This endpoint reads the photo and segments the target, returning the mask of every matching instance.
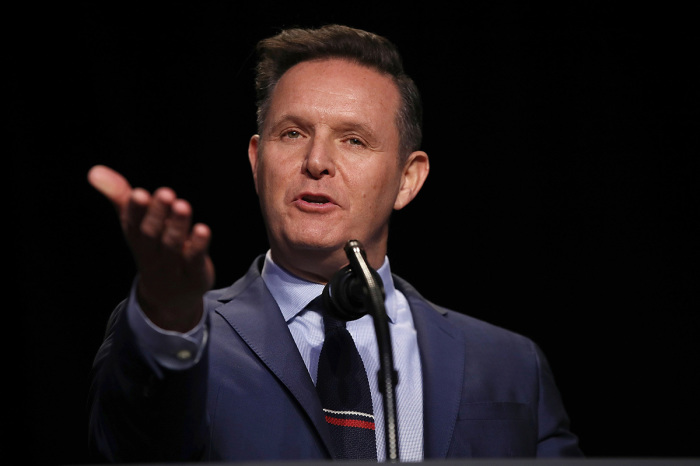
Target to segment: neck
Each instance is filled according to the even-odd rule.
[[[336,249],[331,251],[315,249],[307,249],[299,251],[283,251],[278,248],[271,247],[271,255],[275,263],[297,277],[316,283],[325,284],[330,281],[334,274],[349,263],[347,256],[342,248]],[[369,265],[376,270],[383,264],[386,253],[385,248],[380,251],[374,251],[366,250]]]

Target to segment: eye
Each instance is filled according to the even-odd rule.
[[[300,137],[301,137],[301,135],[298,131],[294,130],[290,130],[284,133],[284,137],[286,137],[290,139],[296,139]]]
[[[365,145],[363,141],[362,140],[358,138],[352,137],[353,138],[348,138],[347,141],[350,145],[360,146],[364,146]]]

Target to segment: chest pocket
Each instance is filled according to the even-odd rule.
[[[460,408],[454,434],[449,451],[448,456],[453,457],[473,456],[478,457],[526,457],[535,456],[537,445],[537,430],[533,410],[529,404],[515,402],[479,402],[475,403],[463,403]]]
[[[524,403],[512,402],[480,402],[476,403],[463,403],[460,407],[458,416],[458,420],[529,420],[533,418],[529,405]]]

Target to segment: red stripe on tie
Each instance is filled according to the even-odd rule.
[[[364,421],[351,419],[344,419],[336,418],[329,416],[324,416],[327,423],[340,426],[347,427],[354,427],[375,430],[375,422]]]

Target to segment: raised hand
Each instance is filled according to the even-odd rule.
[[[134,256],[139,275],[137,293],[139,304],[152,322],[163,329],[185,332],[194,327],[200,320],[203,310],[202,295],[214,284],[214,268],[208,252],[211,235],[209,227],[200,223],[192,225],[192,208],[186,200],[178,198],[172,189],[165,187],[157,189],[152,194],[141,188],[133,188],[121,174],[103,165],[96,165],[87,173],[90,184],[109,199],[117,210],[123,232]]]

